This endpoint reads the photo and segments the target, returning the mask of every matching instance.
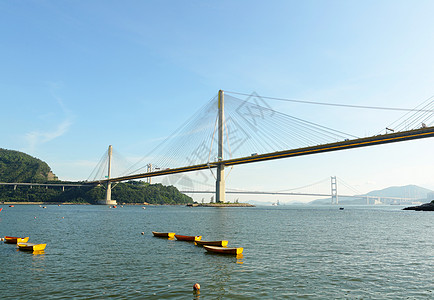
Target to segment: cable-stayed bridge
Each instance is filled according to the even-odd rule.
[[[215,190],[216,202],[224,202],[226,190],[225,185],[225,169],[238,165],[294,157],[407,141],[432,137],[434,136],[434,102],[431,98],[415,109],[407,109],[372,107],[360,107],[358,108],[400,110],[407,112],[404,116],[386,129],[385,133],[362,138],[294,117],[272,109],[264,99],[255,94],[251,95],[244,101],[236,97],[237,93],[226,94],[220,90],[217,96],[213,98],[201,109],[172,134],[163,141],[140,161],[131,166],[121,174],[112,176],[112,150],[111,146],[92,174],[88,184],[107,184],[106,204],[111,204],[111,183],[139,179],[190,172],[210,172],[215,180]],[[301,101],[286,99],[276,99],[287,101]],[[353,105],[339,105],[354,107]]]

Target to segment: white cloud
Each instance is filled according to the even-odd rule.
[[[46,143],[64,135],[68,130],[72,124],[72,122],[69,117],[59,124],[58,125],[54,130],[50,131],[33,131],[26,134],[25,138],[27,142],[27,147],[31,152],[39,145]]]
[[[45,127],[49,126],[50,129],[45,130],[37,129],[31,131],[25,134],[25,139],[27,146],[25,151],[34,152],[37,147],[48,142],[49,142],[66,134],[73,123],[73,115],[67,107],[61,97],[58,96],[56,92],[57,90],[62,88],[64,84],[53,82],[47,82],[48,87],[49,91],[57,104],[61,111],[61,114],[55,111],[50,111],[46,112],[38,117],[38,119],[45,123]],[[58,116],[62,116],[63,113],[63,120],[59,121],[57,125],[52,126],[48,120],[55,118]]]

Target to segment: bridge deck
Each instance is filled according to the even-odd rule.
[[[168,169],[145,173],[130,175],[114,178],[90,182],[88,183],[95,184],[109,181],[112,182],[118,182],[136,179],[173,174],[187,172],[202,170],[217,167],[218,164],[229,166],[264,161],[292,157],[308,155],[364,147],[392,143],[425,138],[434,137],[434,127],[423,127],[423,128],[412,130],[363,138],[347,140],[339,142],[325,144],[276,152],[225,160],[218,162],[200,164],[191,166]]]

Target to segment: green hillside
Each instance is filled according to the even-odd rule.
[[[0,202],[53,202],[88,203],[93,204],[100,200],[105,199],[105,187],[99,186],[65,187],[65,190],[62,189],[62,183],[75,183],[73,182],[63,182],[58,180],[51,170],[47,163],[18,151],[0,149],[0,182],[13,183],[41,183],[54,182],[59,184],[59,187],[32,186],[10,186],[0,185]],[[112,189],[112,199],[116,199],[118,203],[142,203],[146,202],[152,204],[185,204],[193,202],[192,198],[180,192],[173,186],[164,186],[160,184],[150,184],[139,181],[132,181],[127,183],[119,183],[116,187]],[[81,182],[74,182],[81,184]]]
[[[0,182],[19,182],[44,183],[57,180],[57,177],[52,172],[48,164],[39,159],[33,157],[27,154],[17,151],[4,149],[0,148]]]

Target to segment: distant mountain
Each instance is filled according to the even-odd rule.
[[[433,193],[433,191],[425,188],[414,185],[409,185],[405,186],[399,186],[389,187],[384,189],[372,191],[366,194],[360,195],[359,194],[360,198],[348,197],[339,197],[339,204],[356,205],[362,205],[367,204],[367,197],[370,204],[380,204],[380,202],[383,204],[400,204],[398,203],[406,204],[417,201],[420,202],[427,202],[428,193],[429,194]],[[309,204],[317,204],[315,205],[330,204],[331,202],[331,197],[326,199],[319,199],[309,202]],[[403,199],[408,198],[414,199],[405,201],[406,200],[388,199],[390,198],[399,198]]]
[[[45,183],[45,182],[58,180],[51,170],[47,163],[22,152],[12,150],[8,150],[0,148],[0,182],[24,182]]]
[[[390,187],[380,190],[375,190],[370,192],[366,194],[368,196],[387,197],[410,198],[425,199],[427,198],[427,194],[433,192],[433,191],[425,188],[414,185],[408,185],[406,186],[398,186]]]

